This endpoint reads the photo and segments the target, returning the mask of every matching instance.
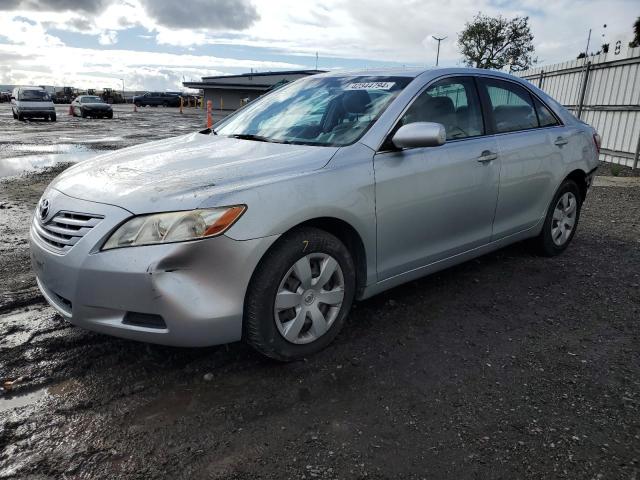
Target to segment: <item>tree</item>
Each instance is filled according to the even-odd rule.
[[[467,22],[464,29],[458,36],[458,44],[467,66],[489,69],[501,69],[506,66],[510,65],[510,71],[524,70],[531,67],[538,60],[534,56],[533,36],[530,29],[528,17],[516,17],[512,19],[507,19],[501,16],[493,17],[478,13],[471,22]]]
[[[630,47],[634,48],[640,46],[640,17],[638,17],[635,22],[633,26],[634,34],[634,38],[629,44]]]

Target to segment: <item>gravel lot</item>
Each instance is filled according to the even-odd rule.
[[[639,479],[640,470],[640,187],[592,187],[575,240],[563,256],[548,259],[535,256],[522,243],[358,303],[344,331],[330,348],[308,360],[284,365],[266,361],[242,344],[202,349],[178,349],[115,339],[74,328],[53,312],[38,294],[28,261],[27,234],[30,214],[47,183],[64,167],[55,162],[79,160],[99,149],[117,148],[196,129],[204,124],[201,110],[181,115],[173,109],[144,109],[134,115],[128,106],[118,107],[114,121],[70,119],[60,107],[58,124],[14,122],[6,105],[0,105],[0,176],[39,166],[49,166],[0,181],[0,381],[17,381],[0,395],[0,478],[68,479],[93,478],[219,478],[252,479],[319,478],[512,479],[516,478]]]

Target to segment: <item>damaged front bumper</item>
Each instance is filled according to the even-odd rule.
[[[103,251],[98,250],[113,229],[132,214],[125,210],[114,206],[74,199],[56,191],[49,191],[49,204],[58,212],[84,212],[104,217],[69,249],[61,251],[51,246],[38,230],[36,218],[32,224],[30,238],[32,263],[40,289],[48,302],[73,324],[94,331],[130,339],[176,346],[206,346],[241,340],[244,297],[251,276],[261,257],[278,236],[240,241],[223,236],[189,242],[125,248]]]

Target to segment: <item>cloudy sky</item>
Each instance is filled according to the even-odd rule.
[[[479,11],[492,15],[526,15],[530,18],[540,65],[574,58],[585,46],[589,28],[593,28],[593,43],[600,45],[605,34],[608,41],[630,37],[634,19],[640,15],[638,0],[454,0],[98,0],[0,0],[0,84],[72,85],[83,88],[121,88],[123,78],[127,89],[177,89],[183,79],[197,80],[204,75],[239,73],[252,69],[262,71],[315,67],[315,51],[319,52],[318,68],[323,69],[375,67],[429,66],[435,63],[436,44],[431,35],[448,36],[441,48],[441,65],[459,65],[461,61],[455,41],[458,31]]]

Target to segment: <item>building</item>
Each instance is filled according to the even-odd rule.
[[[236,75],[202,77],[201,82],[183,82],[183,87],[203,90],[205,105],[208,100],[212,100],[212,108],[218,110],[235,110],[244,104],[245,100],[252,101],[270,89],[275,85],[292,81],[311,75],[324,72],[319,70],[296,70],[290,71],[248,73]]]

